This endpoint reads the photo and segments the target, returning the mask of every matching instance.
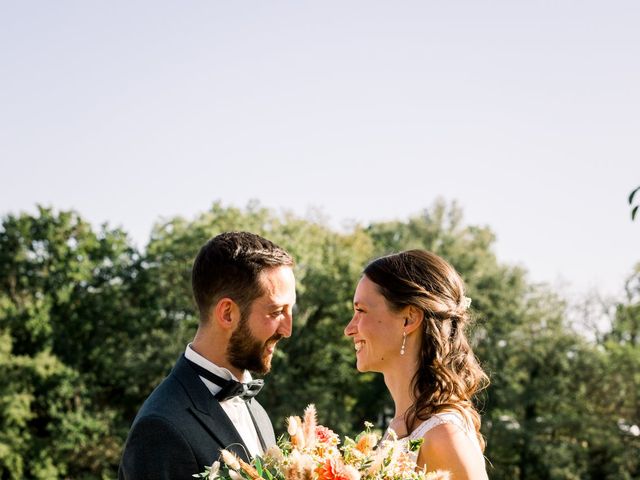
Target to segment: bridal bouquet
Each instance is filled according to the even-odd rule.
[[[222,450],[221,459],[194,477],[209,480],[411,480],[449,480],[449,474],[445,472],[436,472],[426,473],[425,469],[418,469],[409,452],[417,452],[423,440],[414,441],[398,440],[395,436],[381,441],[379,435],[371,431],[372,424],[365,423],[365,430],[352,439],[346,436],[340,447],[340,439],[332,430],[317,423],[316,411],[314,405],[309,405],[305,411],[303,419],[294,415],[287,419],[288,438],[284,436],[260,457],[256,457],[249,465],[230,451]]]

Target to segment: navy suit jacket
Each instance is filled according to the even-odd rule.
[[[126,442],[118,474],[119,480],[187,480],[218,459],[220,450],[225,448],[233,452],[246,461],[250,460],[247,450],[238,432],[217,400],[215,400],[196,372],[182,355],[167,378],[154,390],[144,403],[134,420]],[[248,405],[267,447],[276,443],[272,423],[265,411],[253,398]]]

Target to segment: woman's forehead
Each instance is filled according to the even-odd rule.
[[[354,295],[354,304],[366,304],[377,303],[383,298],[378,289],[377,285],[367,277],[363,276],[360,280],[356,288]]]

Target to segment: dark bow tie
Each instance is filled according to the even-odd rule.
[[[242,383],[232,379],[226,379],[215,374],[195,363],[187,359],[191,367],[196,371],[198,375],[221,387],[221,390],[213,397],[221,402],[237,396],[246,401],[256,396],[262,388],[264,383],[263,379],[257,379],[246,383]]]

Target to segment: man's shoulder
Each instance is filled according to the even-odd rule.
[[[147,398],[140,409],[133,424],[138,423],[142,418],[149,417],[172,419],[181,415],[181,412],[185,412],[190,403],[190,399],[184,387],[173,375],[168,375],[153,391]]]
[[[139,478],[160,479],[188,478],[202,468],[203,461],[198,457],[191,437],[193,432],[189,430],[189,404],[180,401],[180,388],[174,388],[170,380],[166,379],[146,400],[135,419],[129,433],[122,456],[119,474],[119,479],[135,479]]]

